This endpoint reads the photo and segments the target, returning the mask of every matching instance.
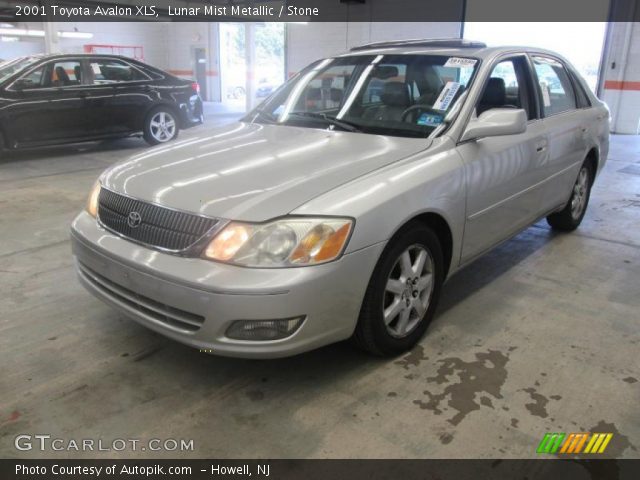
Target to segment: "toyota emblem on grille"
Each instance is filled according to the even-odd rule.
[[[127,224],[132,228],[136,228],[142,223],[142,219],[140,214],[135,211],[131,211],[133,212],[130,212],[127,218]]]

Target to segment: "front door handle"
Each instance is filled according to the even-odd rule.
[[[538,153],[542,152],[546,150],[548,144],[546,140],[536,143],[536,152]]]

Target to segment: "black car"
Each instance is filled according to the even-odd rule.
[[[170,141],[177,137],[179,129],[203,123],[203,107],[197,82],[182,79],[133,59],[114,55],[69,54],[65,55],[39,55],[20,58],[0,64],[0,148],[16,148],[89,141],[141,134],[147,142],[153,145]]]

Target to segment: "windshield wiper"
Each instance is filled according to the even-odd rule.
[[[323,113],[317,112],[298,111],[289,113],[289,117],[294,116],[304,118],[309,118],[322,120],[328,123],[333,126],[337,127],[350,132],[360,132],[363,130],[354,124],[343,120],[339,120],[334,117],[329,116]]]

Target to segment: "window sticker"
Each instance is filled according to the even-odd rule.
[[[459,89],[461,85],[458,83],[449,81],[445,86],[438,97],[434,104],[432,108],[436,110],[446,111],[449,107],[451,103]]]
[[[476,59],[456,57],[450,57],[443,66],[446,67],[451,67],[458,68],[473,67],[477,63]]]
[[[427,113],[422,113],[417,120],[417,125],[426,126],[436,127],[443,122],[443,116],[439,115]]]
[[[540,87],[542,92],[543,102],[544,107],[550,107],[551,105],[550,95],[549,88],[547,82],[543,81],[540,82]]]
[[[102,73],[101,72],[99,64],[95,63],[91,63],[91,65],[93,73],[98,75]]]

